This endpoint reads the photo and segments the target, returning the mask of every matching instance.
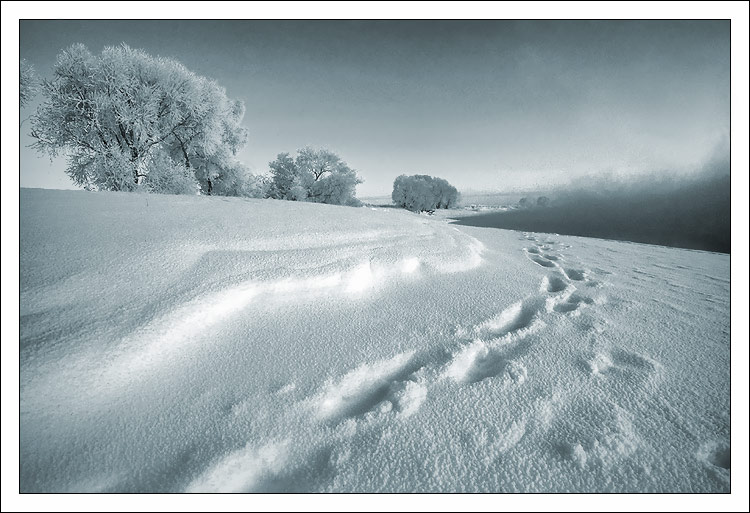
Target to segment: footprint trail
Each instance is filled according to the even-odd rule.
[[[454,334],[457,348],[450,354],[442,350],[404,352],[375,362],[365,362],[339,377],[322,384],[317,392],[295,403],[297,412],[308,411],[309,433],[317,433],[319,429],[331,430],[343,440],[358,434],[388,432],[392,424],[416,415],[430,399],[431,389],[436,386],[471,387],[494,379],[504,393],[511,393],[534,378],[539,369],[525,360],[545,329],[564,319],[579,323],[581,308],[591,309],[592,316],[582,320],[596,324],[595,308],[606,303],[604,296],[590,297],[576,288],[602,285],[591,278],[592,272],[584,267],[570,265],[557,247],[567,250],[571,247],[549,239],[539,240],[534,234],[524,234],[523,241],[533,243],[522,249],[530,261],[548,270],[541,280],[537,293],[505,307],[494,315],[468,327],[459,327]],[[260,490],[271,487],[280,491],[291,489],[288,479],[272,487],[268,477],[278,473],[279,462],[288,457],[288,442],[278,442],[267,446],[237,450],[195,480],[190,490]],[[634,385],[657,376],[662,366],[655,360],[616,348],[605,348],[581,357],[578,364],[585,370],[580,379],[620,380]],[[528,434],[552,429],[555,409],[543,405],[516,418],[502,444],[493,446],[493,454],[502,454],[525,439]],[[596,454],[592,447],[566,442],[582,449],[570,451],[578,465],[586,464],[585,452],[592,459]],[[336,473],[331,450],[323,448],[318,452],[327,454],[325,467],[329,473]],[[721,451],[715,451],[705,458],[722,467],[725,459]],[[584,325],[581,330],[593,338],[602,332],[587,330]],[[254,469],[263,466],[265,479]],[[228,480],[225,486],[218,486],[219,478]],[[324,443],[320,441],[312,443],[317,447]],[[232,478],[236,470],[241,478]],[[375,434],[366,439],[378,439]]]

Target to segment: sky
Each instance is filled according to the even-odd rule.
[[[97,54],[103,47],[125,43],[154,55],[176,58],[194,72],[214,79],[226,88],[229,96],[245,102],[249,143],[237,156],[255,173],[264,173],[279,152],[293,152],[304,146],[325,147],[339,154],[365,181],[358,188],[359,197],[391,194],[393,180],[400,174],[427,174],[443,177],[460,189],[504,191],[543,188],[600,173],[635,175],[664,171],[693,174],[718,151],[728,151],[730,116],[730,21],[508,21],[504,20],[358,21],[297,21],[41,20],[20,22],[20,54],[43,76],[50,77],[56,54],[78,41]],[[28,122],[21,126],[21,187],[74,188],[64,171],[64,159],[53,161],[29,148]],[[31,115],[39,99],[21,111],[21,119]]]

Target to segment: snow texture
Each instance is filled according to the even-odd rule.
[[[393,209],[353,208],[283,201],[21,189],[20,198],[20,487],[25,492],[727,492],[730,486],[729,403],[729,255],[595,239],[452,226],[444,220]]]

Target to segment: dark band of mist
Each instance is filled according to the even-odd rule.
[[[456,223],[464,225],[583,236],[628,241],[710,251],[731,253],[730,166],[728,151],[717,151],[695,176],[687,177],[675,173],[662,171],[634,178],[626,178],[611,176],[591,176],[574,180],[570,185],[551,194],[549,206],[511,210],[462,218]]]
[[[20,23],[20,52],[42,76],[49,77],[57,53],[79,41],[98,54],[104,46],[124,43],[152,54],[175,58],[197,73],[213,79],[226,88],[230,97],[245,101],[249,143],[237,156],[255,173],[265,173],[276,154],[309,145],[334,150],[366,180],[358,189],[359,196],[390,194],[394,178],[401,174],[427,174],[444,178],[459,188],[506,190],[564,183],[595,170],[606,169],[633,175],[652,169],[677,169],[689,175],[729,130],[729,21],[668,21],[381,21],[39,20]],[[65,159],[50,160],[31,151],[27,122],[21,129],[21,186],[73,187],[64,172]],[[22,120],[33,111],[33,103],[21,113]]]

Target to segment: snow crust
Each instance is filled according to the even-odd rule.
[[[393,209],[352,208],[282,201],[20,189],[20,231],[20,475],[22,492],[564,492],[727,492],[730,484],[729,391],[729,255],[639,244],[449,225],[445,220]]]

